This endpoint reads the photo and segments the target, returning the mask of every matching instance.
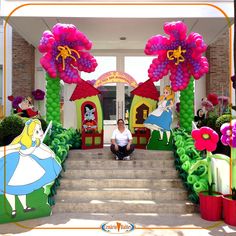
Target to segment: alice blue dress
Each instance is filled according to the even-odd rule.
[[[54,154],[50,148],[43,144],[37,147],[35,142],[32,142],[32,147],[28,148],[21,144],[20,149],[16,150],[7,150],[5,158],[3,152],[0,152],[0,195],[4,194],[4,184],[5,186],[5,193],[13,195],[25,195],[30,193],[54,181],[57,177],[61,171],[61,165],[57,162],[53,156]],[[4,175],[4,168],[6,172]],[[3,167],[5,162],[5,168]]]
[[[171,99],[167,100],[165,99],[159,104],[158,108],[151,113],[150,113],[148,117],[144,122],[144,126],[150,129],[154,130],[169,131],[171,130],[172,118],[172,112],[171,108],[167,107],[171,104]]]

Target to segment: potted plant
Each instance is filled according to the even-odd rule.
[[[219,138],[218,134],[212,129],[208,127],[201,127],[200,129],[196,129],[192,131],[192,136],[195,141],[195,148],[200,151],[206,150],[206,158],[198,161],[190,168],[189,173],[190,175],[201,166],[207,168],[208,182],[208,191],[203,191],[199,193],[200,207],[201,217],[206,220],[212,221],[216,221],[222,219],[222,194],[218,192],[213,191],[214,184],[212,180],[211,158],[219,159],[227,161],[229,159],[225,156],[220,154],[216,154],[212,155],[212,151],[216,149]]]
[[[231,123],[226,123],[221,126],[221,134],[222,132],[221,140],[224,145],[232,147],[231,148],[231,172],[230,170],[231,176],[231,194],[224,195],[223,198],[223,211],[224,219],[225,223],[230,224],[228,225],[236,226],[236,120],[232,120]]]

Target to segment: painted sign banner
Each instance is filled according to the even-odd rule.
[[[94,85],[95,88],[102,86],[109,83],[125,83],[130,85],[131,87],[136,88],[138,85],[134,78],[132,77],[128,74],[124,72],[114,71],[110,71],[100,76],[96,81]]]

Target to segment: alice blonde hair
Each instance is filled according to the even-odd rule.
[[[175,93],[174,93],[169,85],[165,86],[163,91],[166,90],[171,94],[167,96],[166,99],[168,100],[172,100],[173,104],[174,103],[175,95]],[[161,101],[165,99],[165,96],[163,95],[159,97],[159,101]]]
[[[37,124],[41,126],[41,124],[40,120],[36,119],[32,119],[34,120],[28,120],[25,124],[25,126],[21,134],[14,139],[11,144],[16,144],[20,143],[28,148],[30,148],[32,145],[32,138],[35,128]],[[36,146],[38,146],[40,145],[40,141],[37,137],[36,142]]]

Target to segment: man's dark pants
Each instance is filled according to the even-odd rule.
[[[113,144],[111,144],[110,148],[113,154],[114,154],[120,159],[118,160],[123,160],[124,158],[125,157],[130,155],[134,150],[134,145],[132,144],[130,145],[130,149],[128,150],[126,149],[127,145],[122,147],[120,146],[118,146],[118,151],[115,150],[115,145]]]

